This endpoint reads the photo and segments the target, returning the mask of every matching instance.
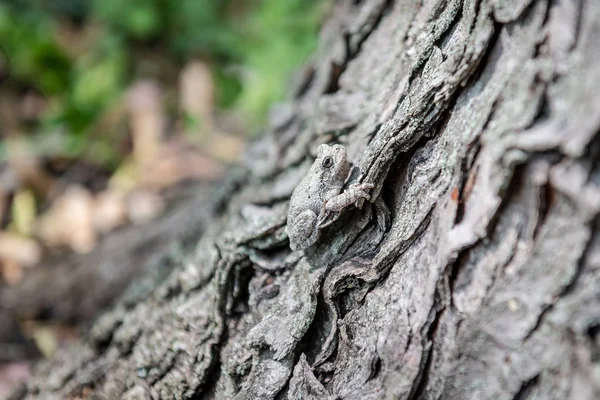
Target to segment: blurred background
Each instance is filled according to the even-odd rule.
[[[106,238],[125,229],[139,229],[167,211],[171,197],[191,182],[218,181],[229,165],[234,164],[243,150],[244,143],[259,133],[270,104],[283,98],[290,77],[314,50],[320,25],[328,10],[329,1],[301,0],[0,0],[0,291],[10,291],[10,299],[29,296],[33,286],[23,284],[32,270],[48,268],[43,279],[68,279],[64,268],[51,269],[73,254],[84,256],[96,252]],[[52,355],[60,344],[77,337],[79,319],[70,314],[59,322],[40,317],[41,312],[21,313],[9,310],[0,314],[0,398],[14,382],[28,375],[28,365],[21,360]],[[6,299],[0,310],[12,307]],[[19,291],[20,285],[30,288]]]

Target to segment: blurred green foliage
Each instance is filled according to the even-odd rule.
[[[26,88],[35,88],[51,99],[51,111],[39,124],[44,128],[59,128],[67,134],[74,149],[81,149],[89,138],[91,126],[124,91],[130,82],[141,76],[158,72],[148,72],[148,54],[180,69],[190,59],[203,59],[213,67],[219,107],[241,111],[251,128],[263,122],[269,104],[282,98],[290,72],[299,66],[316,45],[317,31],[328,3],[323,0],[42,0],[0,0],[0,48],[8,62],[11,85]],[[92,31],[83,49],[71,49],[64,39],[63,27],[68,27],[71,36]],[[174,78],[169,84],[177,85]]]
[[[28,9],[17,12],[4,4],[0,4],[0,46],[9,63],[10,73],[15,79],[30,83],[48,95],[58,94],[67,90],[69,84],[70,62],[65,54],[56,43],[51,34],[53,30],[53,21],[42,14]]]

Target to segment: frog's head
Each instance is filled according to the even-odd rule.
[[[317,158],[315,162],[315,166],[320,169],[322,176],[322,180],[332,182],[341,181],[343,182],[347,177],[349,172],[350,166],[347,160],[347,155],[346,150],[342,145],[336,144],[331,146],[326,144],[322,144],[318,147]]]

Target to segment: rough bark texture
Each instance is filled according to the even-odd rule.
[[[85,341],[39,367],[36,377],[18,394],[22,398],[60,398],[84,394],[94,398],[317,399],[400,399],[594,399],[600,397],[600,243],[598,219],[600,208],[600,41],[600,3],[595,0],[368,0],[339,2],[323,30],[321,47],[285,105],[274,109],[268,134],[249,152],[248,170],[231,177],[222,196],[223,208],[194,251],[176,263],[173,274],[154,289],[126,299],[96,322]],[[289,195],[309,168],[319,142],[344,143],[351,161],[361,169],[355,180],[375,184],[370,203],[344,213],[305,254],[290,252],[285,231]]]

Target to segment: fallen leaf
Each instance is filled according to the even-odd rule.
[[[5,260],[10,260],[24,266],[32,266],[38,263],[41,258],[41,247],[34,239],[11,232],[0,232],[0,259]]]
[[[159,156],[155,162],[141,173],[139,185],[153,189],[161,189],[185,179],[214,180],[222,175],[224,171],[222,165],[213,158],[203,154],[195,147],[185,143],[181,137],[164,142],[160,147]]]
[[[92,213],[93,225],[96,230],[103,233],[110,231],[123,224],[127,221],[127,211],[125,201],[125,197],[121,194],[114,191],[108,190],[98,194],[95,199]]]
[[[224,172],[224,167],[214,159],[206,156],[198,152],[191,152],[191,151],[183,154],[179,159],[179,165],[180,173],[183,178],[189,178],[201,180],[213,180],[222,176]]]
[[[241,138],[226,132],[213,132],[211,135],[211,140],[208,142],[207,147],[208,152],[215,157],[223,161],[229,162],[238,161],[244,148],[244,142]]]
[[[39,219],[36,225],[36,231],[41,238],[50,246],[54,246],[69,245],[76,253],[88,253],[93,249],[96,243],[96,234],[93,223],[92,216],[92,212],[94,200],[90,192],[86,189],[77,185],[70,185],[63,194],[56,199],[51,209]]]
[[[158,194],[145,190],[137,190],[129,195],[127,200],[129,220],[136,224],[141,224],[147,222],[162,213],[165,206],[163,199]]]
[[[21,281],[23,277],[23,269],[21,265],[17,262],[13,260],[8,259],[4,259],[1,263],[3,280],[10,286],[14,286],[18,285]]]

